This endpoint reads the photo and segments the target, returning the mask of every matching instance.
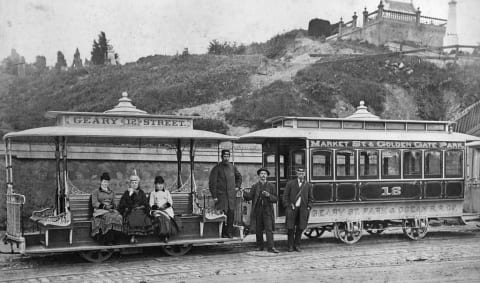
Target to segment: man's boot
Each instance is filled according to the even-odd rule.
[[[294,233],[293,229],[289,229],[287,230],[288,242],[288,252],[293,252],[294,240]]]

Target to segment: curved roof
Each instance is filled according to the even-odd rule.
[[[147,139],[154,143],[172,142],[180,140],[213,141],[230,141],[237,140],[237,137],[225,135],[213,132],[193,129],[193,121],[194,117],[186,116],[162,115],[151,115],[142,110],[138,109],[133,105],[125,91],[119,101],[118,105],[113,108],[102,113],[92,112],[77,112],[55,111],[47,112],[46,117],[56,119],[56,126],[35,128],[6,134],[3,139],[10,139],[16,141],[41,141],[53,137],[69,137],[69,142],[87,142],[94,141],[106,143],[117,143],[128,142],[139,139],[143,140]]]
[[[459,142],[480,141],[479,137],[458,133],[439,132],[409,131],[387,131],[365,130],[350,130],[346,131],[327,129],[287,128],[270,128],[249,133],[241,136],[238,142],[243,143],[262,143],[267,139],[294,139],[317,140],[376,140],[399,141],[434,141]]]
[[[53,126],[49,127],[34,128],[22,131],[9,133],[4,136],[4,139],[20,140],[24,141],[33,140],[44,137],[76,137],[79,143],[83,140],[90,140],[95,138],[128,139],[134,138],[139,139],[153,139],[161,141],[171,141],[179,139],[190,140],[232,141],[238,139],[237,137],[206,131],[187,128],[175,129],[162,128],[158,129],[116,128],[98,128],[76,127]]]

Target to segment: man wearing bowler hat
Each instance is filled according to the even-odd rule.
[[[240,188],[242,181],[242,176],[234,165],[229,162],[230,154],[230,150],[222,150],[221,153],[222,161],[219,163],[211,170],[209,178],[209,188],[214,201],[216,209],[224,211],[227,217],[226,227],[224,227],[222,235],[224,237],[233,238],[233,227],[236,191]]]
[[[274,185],[266,180],[270,173],[266,168],[261,168],[256,172],[259,177],[259,181],[253,185],[250,191],[244,193],[245,200],[252,200],[252,212],[250,216],[250,231],[255,232],[256,234],[256,243],[258,251],[263,251],[264,249],[263,231],[265,231],[267,243],[267,251],[274,253],[280,253],[274,246],[273,232],[274,228],[274,216],[273,203],[276,203],[278,200]]]
[[[310,209],[310,205],[313,200],[312,185],[305,180],[305,172],[303,168],[298,168],[296,171],[297,178],[289,181],[286,186],[283,197],[283,204],[286,209],[286,225],[288,237],[288,251],[290,252],[294,251],[301,252],[300,243],[301,236],[307,225]]]

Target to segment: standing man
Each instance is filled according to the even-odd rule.
[[[310,209],[310,205],[313,200],[312,185],[305,180],[305,172],[303,168],[296,169],[297,178],[289,181],[286,186],[283,197],[283,203],[286,209],[286,224],[288,236],[288,252],[296,251],[301,253],[300,245],[300,241],[303,231],[307,225]]]
[[[233,227],[236,191],[240,188],[242,181],[242,176],[234,165],[229,162],[230,156],[230,150],[222,150],[221,153],[222,161],[219,163],[211,170],[209,178],[209,188],[214,201],[216,209],[224,211],[227,217],[227,223],[222,232],[222,237],[233,238]]]
[[[259,181],[253,185],[250,191],[244,194],[244,198],[247,200],[252,200],[252,212],[250,216],[250,228],[252,232],[255,231],[256,235],[256,243],[258,251],[264,251],[264,246],[263,231],[265,231],[267,243],[267,251],[274,253],[280,253],[274,246],[273,232],[274,228],[274,216],[273,203],[277,203],[278,199],[275,191],[275,187],[272,183],[267,182],[267,178],[270,174],[266,168],[261,168],[256,172],[259,177]]]

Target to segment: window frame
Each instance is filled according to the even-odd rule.
[[[424,153],[423,161],[424,165],[423,173],[424,179],[441,178],[443,178],[444,166],[444,155],[442,150],[438,149],[428,149],[430,150],[425,150]],[[427,174],[426,170],[427,168],[426,164],[427,156],[427,154],[430,152],[439,152],[440,154],[440,170],[439,174]]]
[[[401,179],[402,173],[402,151],[399,149],[382,149],[380,152],[380,173],[381,179]],[[399,171],[398,175],[384,175],[384,164],[383,153],[388,151],[393,151],[398,152],[399,156],[398,161],[399,162],[398,167]]]
[[[357,178],[357,163],[356,150],[354,149],[339,149],[335,151],[335,161],[334,165],[335,171],[335,176],[336,180],[356,180]],[[352,153],[350,157],[353,157],[353,165],[350,170],[353,171],[353,175],[345,176],[339,176],[338,173],[338,168],[337,155],[342,152],[348,152]],[[346,167],[346,162],[345,165]]]
[[[463,178],[465,170],[465,152],[462,150],[455,149],[453,150],[445,150],[444,153],[444,159],[446,164],[447,162],[447,153],[450,152],[457,152],[461,153],[461,157],[462,159],[460,164],[461,166],[461,171],[460,175],[448,175],[447,172],[447,166],[444,166],[444,172],[443,170],[444,176],[444,178]]]
[[[333,161],[334,151],[330,149],[313,149],[311,150],[310,159],[310,169],[311,179],[314,180],[334,180],[334,176],[333,172],[334,170],[334,166]],[[314,175],[314,168],[315,164],[313,161],[315,153],[319,153],[320,152],[325,152],[329,153],[330,173],[328,176],[318,176]]]
[[[424,166],[423,162],[423,153],[421,149],[406,149],[402,151],[402,171],[403,179],[417,179],[422,178],[423,166]],[[419,152],[420,154],[419,170],[418,169],[419,173],[417,174],[408,174],[406,173],[407,169],[406,167],[407,165],[405,161],[405,154],[408,152]]]
[[[358,166],[357,164],[358,170],[358,178],[363,180],[364,179],[379,179],[380,175],[380,167],[379,169],[380,161],[380,153],[378,149],[359,149],[358,152]],[[377,165],[376,163],[377,170],[377,174],[375,175],[362,176],[361,171],[361,163],[360,165],[361,153],[364,152],[374,152],[376,153],[376,157]]]

